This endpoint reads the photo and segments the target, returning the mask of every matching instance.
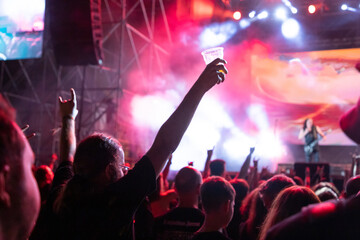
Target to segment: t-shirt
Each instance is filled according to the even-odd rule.
[[[103,191],[94,193],[85,186],[81,190],[83,192],[76,196],[71,195],[68,199],[64,199],[60,213],[65,229],[60,233],[64,239],[132,239],[132,219],[135,212],[142,200],[156,188],[156,176],[151,162],[145,155],[127,175],[116,182],[110,185]]]
[[[334,239],[351,240],[360,239],[360,196],[347,200],[337,201],[339,202],[330,201],[304,208],[301,212],[289,218],[270,228],[267,235],[266,240],[284,240],[288,239],[295,240],[312,240],[323,239],[330,240]]]
[[[204,215],[199,209],[193,208],[185,208],[177,207],[167,213],[166,214],[155,219],[155,226],[154,231],[155,239],[160,240],[188,240],[192,237],[194,232],[195,232],[202,226],[204,219]]]
[[[46,239],[82,239],[86,240],[97,239],[124,239],[128,240],[132,238],[132,218],[137,208],[146,195],[151,193],[156,187],[156,175],[151,162],[145,155],[126,176],[122,178],[101,191],[94,191],[93,186],[89,184],[74,184],[76,177],[79,181],[79,177],[75,175],[67,184],[63,200],[61,201],[59,215],[54,214],[51,220],[52,224],[50,236]],[[54,196],[50,197],[56,199],[65,186],[64,182],[67,182],[72,172],[72,168],[67,168],[68,171],[56,172],[54,179],[55,183]],[[72,194],[65,194],[70,190]],[[73,187],[69,189],[69,185]]]
[[[69,179],[70,179],[74,176],[73,170],[73,166],[72,162],[68,161],[63,161],[58,167],[55,172],[54,177],[48,198],[45,205],[41,206],[41,210],[35,226],[28,240],[44,240],[53,239],[57,236],[56,232],[57,232],[60,226],[58,216],[54,213],[53,206],[54,208],[54,203],[62,190],[65,186]]]
[[[218,231],[214,231],[212,232],[204,232],[196,233],[192,239],[193,240],[231,240],[223,234]]]

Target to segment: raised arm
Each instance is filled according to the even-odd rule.
[[[152,163],[157,176],[159,175],[166,161],[171,153],[174,152],[187,128],[190,123],[200,101],[206,92],[212,88],[216,84],[224,81],[225,75],[221,70],[227,73],[227,70],[224,65],[227,61],[220,59],[216,59],[212,63],[208,64],[198,79],[188,92],[183,100],[175,111],[162,126],[157,134],[152,146],[146,154]]]
[[[207,150],[207,157],[206,159],[204,168],[202,176],[204,180],[205,179],[208,177],[209,177],[210,173],[210,162],[213,154],[214,148],[213,149]]]
[[[63,100],[60,95],[59,100],[60,111],[62,119],[62,124],[60,144],[60,163],[64,161],[72,161],[75,153],[76,146],[75,127],[75,119],[78,113],[77,106],[76,95],[74,89],[71,89],[71,99],[67,100]]]
[[[248,173],[248,170],[250,166],[251,157],[253,153],[255,150],[255,149],[253,146],[251,149],[250,147],[250,152],[247,156],[244,162],[236,176],[235,179],[240,178],[245,179]]]

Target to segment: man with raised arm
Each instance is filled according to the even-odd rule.
[[[175,111],[160,129],[150,149],[126,175],[123,174],[124,162],[124,153],[119,143],[114,139],[103,134],[94,134],[81,141],[76,150],[73,165],[74,177],[68,172],[57,179],[61,183],[67,183],[57,195],[53,206],[59,219],[56,232],[50,238],[71,239],[132,239],[132,217],[136,209],[145,196],[152,192],[155,188],[155,182],[169,156],[177,147],[193,116],[198,105],[204,94],[216,84],[224,81],[227,70],[224,65],[227,62],[221,59],[217,59],[208,65]],[[72,99],[68,101],[61,101],[61,109],[67,110],[63,112],[63,134],[61,140],[63,145],[61,149],[64,162],[71,163],[72,146],[75,141],[73,123],[75,116],[66,112],[75,112],[76,104],[75,92],[72,91]]]

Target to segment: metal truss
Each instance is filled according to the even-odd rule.
[[[156,68],[161,71],[163,67],[161,57],[169,54],[161,42],[156,42],[158,18],[162,20],[162,32],[165,28],[167,39],[166,45],[171,44],[172,40],[165,7],[163,0],[139,1],[115,0],[102,0],[103,41],[103,52],[105,57],[102,66],[57,66],[48,36],[45,35],[43,55],[41,59],[35,59],[0,62],[0,91],[17,110],[17,120],[19,125],[30,124],[29,132],[36,132],[36,136],[29,140],[36,155],[37,165],[49,163],[51,154],[58,152],[59,132],[61,124],[58,114],[58,96],[69,99],[69,89],[74,88],[77,94],[79,113],[77,118],[76,133],[78,141],[96,131],[108,133],[121,140],[131,160],[132,142],[128,126],[130,120],[119,116],[119,99],[125,94],[132,94],[124,88],[128,80],[128,73],[136,68],[144,78],[151,79],[153,74],[152,69]],[[147,58],[150,64],[143,66],[141,59]]]

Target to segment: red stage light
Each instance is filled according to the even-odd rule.
[[[236,20],[240,20],[241,18],[241,12],[239,11],[235,11],[233,14],[233,18]]]
[[[312,14],[316,12],[316,7],[313,5],[309,5],[308,10],[309,13]]]

